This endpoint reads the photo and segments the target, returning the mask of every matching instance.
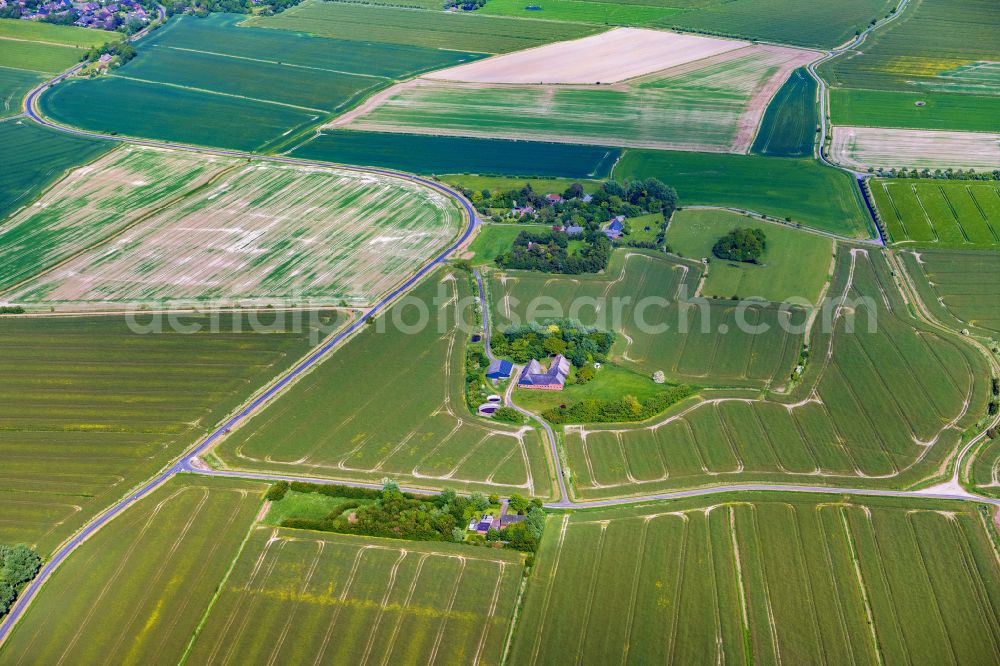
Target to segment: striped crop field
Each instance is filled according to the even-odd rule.
[[[844,663],[863,664],[932,663],[996,663],[1000,658],[1000,570],[996,546],[984,511],[968,503],[919,502],[837,496],[802,497],[776,494],[731,494],[712,500],[699,499],[549,517],[544,540],[531,574],[511,653],[511,664],[570,663],[566,656],[583,654],[595,663]]]
[[[252,393],[305,354],[312,347],[311,332],[327,335],[340,324],[330,312],[304,318],[301,332],[293,329],[294,322],[263,314],[258,320],[270,326],[267,333],[253,334],[251,315],[182,315],[176,319],[180,325],[200,328],[196,334],[174,333],[164,321],[163,332],[155,332],[155,315],[134,317],[135,331],[123,317],[84,317],[4,318],[0,327],[0,370],[4,377],[0,392],[0,543],[32,543],[45,555],[94,516],[190,446]]]
[[[900,253],[907,271],[921,290],[922,299],[940,321],[957,329],[967,328],[980,334],[996,337],[1000,336],[1000,301],[995,297],[1000,291],[1000,254],[995,252],[975,251],[924,250],[917,252],[906,252]]]
[[[500,664],[516,601],[522,568],[520,553],[444,543],[423,543],[261,527],[254,530],[190,650],[190,663],[264,663],[276,658],[283,663],[351,663]]]
[[[872,179],[869,183],[876,206],[894,244],[921,248],[1000,249],[1000,184],[992,181],[958,181],[913,179]]]
[[[574,426],[565,428],[568,463],[578,495],[588,499],[637,494],[693,485],[754,482],[906,487],[936,474],[961,441],[961,433],[985,414],[990,374],[984,358],[959,337],[927,327],[911,317],[883,257],[874,250],[841,248],[831,289],[812,326],[808,359],[799,382],[754,396],[704,390],[697,399],[678,406],[661,420],[635,426]],[[747,363],[746,345],[731,354]],[[768,338],[758,336],[766,349]]]
[[[988,438],[976,452],[968,468],[969,480],[977,493],[992,497],[1000,497],[1000,439],[995,438],[991,439]]]
[[[168,306],[204,302],[305,302],[315,305],[367,305],[412,273],[458,234],[463,220],[460,209],[443,194],[409,181],[348,171],[209,157],[183,152],[133,147],[117,151],[98,163],[74,173],[35,204],[14,218],[8,229],[7,261],[14,266],[4,284],[9,287],[43,267],[62,262],[41,276],[36,275],[8,294],[9,301],[72,308],[137,304]]]
[[[0,290],[5,291],[54,266],[89,247],[109,239],[166,204],[177,201],[184,193],[202,186],[234,166],[235,162],[216,157],[127,146],[114,150],[95,162],[71,172],[31,205],[21,209],[0,228]]]
[[[233,468],[349,480],[375,481],[390,475],[404,485],[435,488],[443,486],[548,497],[550,485],[545,446],[535,429],[499,424],[472,415],[464,403],[465,341],[478,324],[467,274],[452,275],[442,271],[433,274],[369,326],[261,412],[246,427],[234,432],[214,451],[223,462]]]
[[[646,375],[661,369],[671,381],[716,386],[758,388],[783,385],[793,369],[804,339],[801,333],[787,332],[778,324],[781,319],[800,326],[806,318],[805,310],[793,307],[784,313],[778,305],[764,302],[744,306],[729,300],[701,299],[692,303],[701,277],[701,263],[671,259],[661,254],[617,249],[604,276],[555,276],[520,271],[492,272],[489,286],[495,327],[500,331],[510,324],[546,318],[568,318],[618,333],[612,352],[614,361]],[[743,317],[748,324],[768,326],[768,332],[762,335],[749,334],[737,325],[736,316]],[[652,299],[666,299],[665,308]]]
[[[782,47],[757,45],[733,50],[615,85],[514,85],[422,80],[403,83],[374,102],[338,118],[331,125],[363,130],[540,140],[582,144],[747,153],[768,102],[793,70],[816,57],[816,53]]]
[[[186,647],[237,553],[261,506],[265,483],[192,477],[175,477],[100,530],[64,562],[44,587],[0,650],[0,663],[76,663],[111,662],[125,664],[179,663]]]

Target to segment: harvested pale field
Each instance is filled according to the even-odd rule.
[[[91,164],[74,170],[50,189],[37,202],[23,208],[0,226],[0,291],[9,289],[85,249],[105,240],[159,208],[178,199],[183,193],[206,183],[237,163],[227,158],[128,146],[111,152]]]
[[[401,84],[375,96],[361,106],[333,121],[330,125],[363,130],[458,136],[526,139],[583,144],[717,152],[747,152],[769,101],[794,69],[816,58],[815,52],[768,45],[747,46],[613,85],[535,85],[445,81],[420,79]]]
[[[549,84],[590,84],[613,83],[677,66],[748,46],[747,42],[678,34],[671,32],[633,28],[619,28],[604,33],[575,40],[556,43],[500,56],[427,74],[425,78],[441,80],[492,83]]]
[[[397,179],[342,170],[242,161],[223,177],[150,214],[147,218],[99,245],[94,246],[20,287],[7,299],[14,302],[82,305],[136,303],[167,305],[207,301],[282,302],[365,305],[410,274],[458,233],[462,221],[459,209],[443,195],[416,184]],[[159,152],[167,170],[183,153]],[[72,214],[63,223],[72,229],[77,224]]]
[[[865,169],[869,167],[898,168],[956,168],[985,170],[1000,168],[1000,133],[938,131],[850,127],[835,127],[833,132],[831,154],[834,160],[849,167]]]

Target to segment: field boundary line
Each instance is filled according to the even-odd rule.
[[[260,103],[268,104],[291,108],[315,113],[328,114],[332,112],[325,109],[320,109],[248,96],[222,92],[196,87],[162,81],[156,81],[118,74],[109,75],[114,78],[141,83],[154,86],[161,86],[193,91],[216,96],[248,100]]]
[[[0,36],[0,41],[11,41],[29,43],[35,43],[61,47],[77,50],[86,50],[90,47],[86,47],[63,43],[55,42],[44,40],[26,39],[17,37],[5,36]],[[13,69],[21,69],[19,68],[10,68]],[[30,72],[34,70],[26,70]]]
[[[162,48],[184,52],[204,54],[223,58],[227,58],[261,63],[278,65],[282,67],[286,67],[326,72],[359,77],[381,79],[390,81],[395,80],[390,77],[378,75],[352,72],[341,70],[318,67],[252,57],[176,46],[172,46],[154,45],[154,48]]]
[[[178,662],[178,666],[184,666],[197,639],[207,622],[213,609],[221,594],[245,548],[251,536],[258,528],[258,522],[254,520],[245,534],[236,552],[222,578],[218,583],[211,599],[194,630]],[[261,507],[267,502],[262,500]]]

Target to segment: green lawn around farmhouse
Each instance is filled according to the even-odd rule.
[[[585,400],[619,400],[628,395],[634,396],[641,402],[670,387],[654,383],[651,377],[610,363],[604,363],[595,372],[595,378],[585,384],[575,384],[576,368],[572,370],[563,391],[515,389],[514,400],[519,406],[538,413],[564,405],[570,406],[575,403]],[[551,362],[543,359],[543,364]]]
[[[472,260],[474,264],[480,265],[490,263],[498,256],[511,250],[515,239],[523,231],[539,232],[552,228],[549,226],[538,224],[493,224],[482,226],[475,239],[469,247],[469,251],[474,253]]]
[[[737,296],[741,298],[760,297],[777,303],[791,298],[804,300],[815,304],[825,283],[832,272],[834,243],[829,238],[779,224],[767,222],[726,211],[714,210],[683,210],[675,214],[668,228],[666,239],[673,252],[689,258],[709,260],[708,275],[702,288],[702,295],[709,297],[726,298]],[[723,260],[713,255],[712,247],[719,238],[738,227],[764,230],[767,246],[760,264]]]

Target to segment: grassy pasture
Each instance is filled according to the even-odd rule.
[[[498,256],[511,250],[515,239],[523,231],[537,232],[551,229],[549,225],[531,224],[491,224],[481,228],[468,250],[474,253],[473,262],[478,265],[490,263]]]
[[[419,46],[434,49],[454,49],[483,53],[505,53],[551,42],[582,37],[599,32],[602,28],[587,25],[487,16],[478,12],[465,14],[415,10],[406,8],[308,0],[271,17],[252,17],[244,25],[308,33],[325,37]]]
[[[702,288],[702,294],[722,298],[738,295],[743,298],[758,296],[774,302],[780,302],[790,298],[805,299],[812,303],[817,302],[831,269],[833,252],[833,241],[827,238],[781,225],[757,220],[725,211],[711,210],[684,210],[676,213],[669,226],[666,239],[673,251],[694,259],[710,258],[708,275]],[[766,233],[767,248],[760,265],[721,260],[713,256],[712,247],[719,238],[737,227],[760,229]]]
[[[417,288],[310,373],[258,415],[249,427],[234,431],[215,452],[229,467],[339,479],[377,481],[388,475],[406,485],[486,489],[493,492],[548,496],[550,485],[544,445],[535,430],[495,424],[471,415],[464,402],[465,341],[478,324],[467,273],[448,280],[443,270],[426,279]],[[424,307],[428,318],[421,327],[419,314]]]
[[[511,653],[512,664],[569,664],[568,655],[584,654],[596,663],[844,663],[867,664],[919,662],[991,663],[999,659],[997,608],[1000,603],[1000,575],[989,527],[978,509],[970,504],[903,501],[835,496],[804,497],[773,494],[732,494],[709,500],[697,499],[549,517],[536,568],[532,570]]]
[[[995,182],[893,179],[872,179],[870,183],[873,197],[894,244],[930,248],[935,247],[961,249],[1000,249],[1000,186]]]
[[[339,170],[210,157],[198,154],[135,147],[121,149],[85,173],[77,172],[11,222],[5,253],[0,253],[0,265],[11,264],[5,287],[61,260],[56,269],[28,281],[9,293],[8,299],[17,303],[80,307],[127,303],[164,307],[201,302],[270,301],[334,305],[366,305],[401,281],[457,236],[462,226],[462,212],[450,199],[423,186],[393,178]]]
[[[294,149],[290,154],[301,158],[391,168],[422,174],[459,173],[478,173],[567,177],[572,178],[606,178],[622,151],[616,148],[516,140],[332,130],[319,133]]]
[[[747,324],[767,324],[771,329],[763,336],[744,332],[737,324],[737,303],[706,299],[700,304],[679,305],[679,299],[693,299],[701,273],[700,265],[674,260],[660,254],[617,249],[604,276],[559,276],[519,271],[491,272],[490,287],[494,323],[498,331],[513,323],[550,318],[580,319],[584,324],[619,333],[611,354],[616,363],[647,376],[661,369],[671,381],[706,385],[752,387],[784,382],[793,367],[802,343],[802,334],[787,333],[778,326],[779,319],[787,317],[800,324],[805,314],[796,308],[783,315],[777,306],[762,303],[749,305],[744,313]],[[650,298],[667,299],[667,306],[652,302],[642,310],[638,305]]]
[[[756,397],[703,393],[701,402],[691,402],[658,422],[643,427],[567,428],[566,451],[578,494],[586,498],[645,493],[663,489],[716,483],[765,482],[904,487],[936,474],[960,441],[960,433],[984,414],[990,374],[982,356],[955,336],[929,329],[910,316],[883,258],[873,250],[852,250],[842,248],[829,298],[847,297],[846,308],[823,308],[811,331],[809,361],[801,380],[785,393],[775,391]]]
[[[70,26],[61,26],[17,19],[0,19],[0,67],[19,69],[38,74],[56,74],[79,63],[90,47],[121,39],[121,33],[110,33]]]
[[[276,656],[286,663],[438,663],[499,664],[516,602],[522,567],[519,554],[453,544],[412,542],[300,531],[259,528],[253,532],[190,652],[190,663],[260,663]]]
[[[267,485],[253,482],[178,476],[119,516],[82,545],[47,582],[0,651],[0,662],[9,663],[24,661],[47,663],[95,663],[107,661],[124,664],[179,663],[184,650],[252,523]]]
[[[123,317],[5,318],[0,326],[0,338],[4,352],[0,367],[6,379],[0,389],[0,456],[4,461],[0,474],[0,543],[34,543],[46,554],[90,518],[186,448],[247,397],[311,348],[312,318],[305,317],[303,331],[294,332],[290,318],[266,334],[253,334],[248,316],[224,314],[217,317],[218,332],[211,332],[212,318],[207,315],[180,315],[178,322],[201,326],[202,332],[189,335],[171,332],[165,320],[163,333],[134,334]],[[134,318],[139,327],[150,326],[152,315]],[[325,313],[323,326],[333,328],[335,320]],[[261,323],[271,323],[273,315],[261,315]]]
[[[579,183],[586,193],[593,193],[599,190],[602,183],[595,180],[564,178],[527,178],[504,176],[485,176],[461,174],[440,176],[441,181],[456,186],[464,187],[474,191],[483,189],[496,190],[505,190],[518,189],[529,183],[535,191],[548,192],[562,192],[574,183]]]
[[[993,252],[977,251],[921,250],[918,255],[908,252],[900,253],[910,274],[919,287],[926,285],[930,292],[923,294],[923,300],[942,321],[959,329],[967,328],[983,334],[995,337],[1000,336],[1000,303],[996,297],[1000,290],[1000,254]]]
[[[44,80],[45,76],[39,73],[18,69],[0,67],[0,118],[7,116],[19,114],[22,109],[22,101],[29,91]]]
[[[402,88],[347,125],[351,129],[543,140],[600,145],[664,148],[726,152],[746,152],[763,109],[757,109],[757,98],[773,79],[783,77],[803,55],[800,51],[770,47],[752,47],[705,59],[698,66],[680,67],[611,86],[536,85],[532,86],[491,85],[429,81]]]
[[[821,165],[814,160],[771,157],[640,150],[626,150],[612,173],[616,179],[656,177],[676,188],[682,204],[704,204],[735,207],[752,210],[780,218],[790,217],[794,222],[851,237],[870,237],[868,214],[864,208],[856,185],[849,175]]]
[[[97,157],[112,147],[110,142],[71,135],[42,127],[32,122],[19,119],[0,121],[0,142],[5,148],[4,160],[0,160],[0,219],[4,218],[18,208],[31,202],[51,183],[62,176],[65,171]],[[0,227],[1,235],[4,227]]]
[[[831,122],[836,125],[944,130],[955,130],[988,132],[997,130],[1000,113],[1000,96],[943,93],[930,91],[908,92],[833,88],[830,92]],[[917,106],[917,102],[922,102],[924,106]]]
[[[918,91],[922,89],[943,90],[963,87],[961,77],[957,80],[947,76],[957,70],[983,61],[1000,62],[1000,45],[995,37],[1000,27],[1000,6],[992,0],[912,0],[905,8],[899,18],[869,35],[861,48],[821,66],[821,73],[832,86],[877,90]]]
[[[817,86],[815,81],[803,67],[793,72],[771,102],[764,116],[751,150],[755,154],[783,157],[812,157],[816,139],[817,117]]]
[[[642,402],[669,388],[655,383],[649,374],[643,374],[612,364],[603,364],[596,372],[595,378],[583,385],[575,384],[575,372],[571,373],[570,378],[564,390],[559,392],[524,389],[515,389],[514,398],[517,405],[538,413],[564,405],[568,405],[585,400],[618,400],[627,395],[632,395]]]
[[[179,152],[173,152],[129,146],[119,148],[86,167],[75,170],[50,189],[34,204],[21,209],[0,228],[0,290],[4,291],[88,248],[103,241],[144,217],[226,172],[237,164],[236,160]],[[48,141],[49,134],[41,134]]]

